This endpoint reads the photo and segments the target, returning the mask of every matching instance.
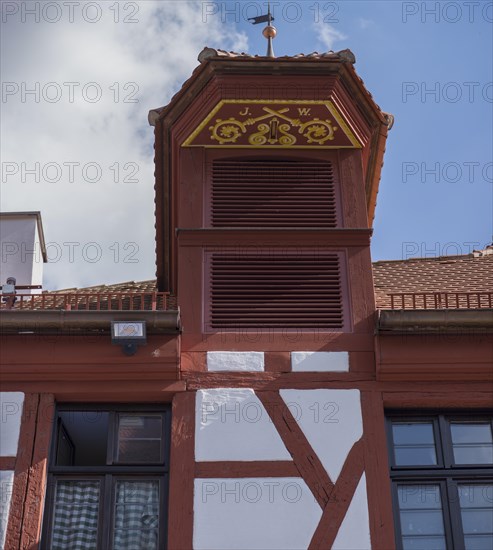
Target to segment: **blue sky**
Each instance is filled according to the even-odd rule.
[[[261,26],[252,26],[246,19],[265,10],[265,2],[180,2],[80,2],[69,9],[66,2],[2,2],[1,65],[2,88],[0,148],[2,167],[0,210],[41,210],[51,262],[45,267],[47,289],[153,278],[154,260],[152,128],[146,124],[149,109],[166,104],[197,64],[197,55],[204,45],[264,54],[266,45]],[[493,111],[493,2],[407,2],[391,1],[291,2],[280,0],[272,3],[278,35],[273,44],[277,55],[350,48],[356,55],[356,70],[382,109],[395,115],[395,124],[389,136],[377,207],[372,252],[374,260],[466,253],[491,243],[493,230]]]

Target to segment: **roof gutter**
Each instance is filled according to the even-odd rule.
[[[0,314],[0,335],[9,334],[36,334],[79,335],[98,333],[102,334],[111,333],[111,321],[145,321],[147,334],[177,334],[181,332],[180,311],[67,311],[63,310],[47,311],[28,311],[2,310]]]
[[[465,334],[473,332],[493,333],[493,309],[478,309],[474,310],[458,309],[444,309],[442,310],[379,310],[376,330],[377,334],[428,333],[456,333]]]

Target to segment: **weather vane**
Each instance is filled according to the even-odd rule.
[[[262,23],[267,22],[267,26],[263,30],[263,36],[268,40],[267,57],[275,58],[272,41],[277,35],[277,31],[275,27],[271,24],[274,19],[271,14],[270,5],[270,1],[268,4],[268,13],[265,15],[249,18],[249,19],[254,25]]]

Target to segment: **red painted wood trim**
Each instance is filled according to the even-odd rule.
[[[233,461],[229,462],[197,462],[195,465],[195,478],[238,478],[261,477],[299,477],[299,472],[294,463],[289,461],[254,461],[248,462]]]
[[[156,246],[157,284],[159,290],[169,290],[169,259],[167,256],[169,249],[167,240],[169,239],[169,230],[167,226],[164,222],[164,218],[168,213],[169,196],[168,185],[168,178],[165,177],[163,164],[168,165],[164,162],[163,131],[163,124],[158,120],[154,129],[154,154],[155,176],[155,206]]]
[[[347,512],[357,486],[360,480],[364,470],[364,442],[361,438],[352,448],[348,455],[334,488],[330,495],[330,499],[325,507],[318,526],[313,536],[309,546],[309,550],[324,550],[332,547],[338,532]]]
[[[282,373],[276,372],[254,373],[241,373],[215,373],[191,374],[187,375],[187,389],[195,390],[204,388],[245,387],[261,390],[272,391],[291,388],[299,389],[314,388],[332,388],[334,383],[342,383],[349,387],[354,387],[361,383],[373,381],[373,373],[332,373],[328,372],[320,373]]]
[[[32,382],[41,381],[64,381],[79,380],[86,383],[96,381],[103,384],[113,380],[118,375],[119,380],[131,383],[146,381],[153,383],[164,380],[174,381],[178,378],[176,364],[171,365],[167,364],[160,365],[156,364],[143,363],[136,366],[130,366],[114,364],[112,365],[97,363],[88,364],[84,366],[71,364],[71,368],[66,370],[66,364],[53,366],[49,365],[9,364],[4,363],[2,367],[2,383],[12,381],[20,380]],[[78,353],[82,351],[81,347],[74,346]]]
[[[194,446],[195,420],[195,393],[180,393],[173,398],[172,411],[170,471],[168,527],[168,550],[182,550],[186,548],[192,548],[193,532],[193,505],[195,465]]]
[[[291,352],[265,352],[265,372],[291,372]]]
[[[491,364],[485,356],[485,363],[481,364],[473,364],[469,362],[465,362],[452,365],[444,363],[439,364],[433,363],[384,365],[380,365],[377,370],[377,376],[379,380],[386,381],[459,381],[467,377],[468,380],[482,380],[490,382],[493,381],[493,372]]]
[[[21,549],[37,550],[39,544],[43,515],[44,501],[42,497],[45,493],[47,474],[47,466],[54,414],[54,398],[52,394],[42,394],[40,397],[36,425],[36,431],[32,463],[29,472],[29,477],[24,508],[24,516],[20,546]]]
[[[390,408],[487,408],[493,407],[493,392],[489,391],[465,391],[459,388],[465,388],[465,384],[456,384],[456,391],[446,392],[441,391],[437,392],[429,391],[430,383],[425,389],[422,384],[418,391],[401,392],[397,391],[383,392],[383,402],[385,407]],[[482,386],[484,390],[487,384]],[[439,386],[442,390],[443,385]]]
[[[346,374],[328,373],[207,373],[187,376],[187,390],[195,390],[213,388],[249,388],[259,391],[276,391],[280,389],[358,389],[362,391],[379,391],[384,393],[385,407],[400,407],[402,403],[413,402],[420,396],[430,394],[429,402],[434,396],[445,401],[454,402],[457,407],[468,407],[468,398],[477,403],[487,401],[493,405],[493,392],[489,390],[488,384],[481,383],[465,379],[461,382],[447,382],[434,384],[423,382],[409,382],[405,384],[406,391],[402,391],[403,387],[403,382],[382,382],[376,381],[366,373],[352,373]],[[409,407],[418,405],[406,405]],[[491,406],[487,404],[482,406]]]
[[[393,548],[395,539],[394,534],[394,529],[390,479],[385,428],[385,417],[381,392],[361,392],[361,399],[364,434],[364,452],[368,502],[368,507],[370,511],[370,528],[372,548]]]
[[[374,341],[373,336],[369,333],[354,333],[332,332],[320,329],[309,329],[294,331],[270,330],[255,330],[221,331],[213,333],[202,333],[197,326],[192,326],[181,335],[182,350],[205,351],[278,351],[289,347],[290,351],[320,351],[324,349],[332,351],[373,351]],[[195,299],[200,301],[200,294],[196,292]],[[191,307],[189,307],[190,315],[194,315]]]
[[[147,401],[156,402],[170,402],[175,393],[185,391],[186,386],[184,381],[170,382],[148,381],[144,382],[134,381],[122,381],[116,380],[104,382],[79,382],[75,381],[69,382],[62,381],[40,382],[23,382],[19,380],[15,382],[6,382],[1,384],[1,391],[21,391],[35,393],[51,393],[55,395],[57,401],[84,402],[119,402],[138,403]]]
[[[4,457],[0,457],[0,470],[15,470],[16,458],[17,457],[12,457],[6,456]]]
[[[278,392],[256,392],[257,396],[263,404],[286,447],[292,456],[299,473],[312,492],[318,503],[323,509],[327,503],[334,486],[330,478],[317,455],[312,448],[298,424]]]
[[[194,372],[207,372],[207,356],[206,352],[184,352],[181,354],[180,365],[180,369],[182,373],[191,371]]]
[[[328,230],[290,229],[283,230],[277,229],[264,229],[260,230],[246,229],[216,229],[204,228],[200,229],[177,229],[178,242],[180,247],[226,247],[239,246],[275,247],[305,246],[309,248],[325,248],[336,247],[340,249],[346,247],[368,247],[370,244],[371,230],[365,229],[332,229]]]
[[[36,426],[36,421],[39,398],[38,394],[25,394],[21,422],[19,442],[9,516],[8,520],[5,544],[5,550],[17,550],[20,546],[21,535],[23,526],[24,512],[24,506],[33,451],[34,445]]]
[[[361,150],[347,150],[341,149],[337,151],[338,153],[338,166],[340,174],[340,185],[341,189],[344,224],[344,228],[364,228],[369,226],[365,201],[365,186],[362,162]],[[365,275],[371,277],[371,271]]]

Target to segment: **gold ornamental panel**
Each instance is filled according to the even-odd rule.
[[[248,148],[362,148],[360,144],[334,106],[330,101],[258,100],[251,101],[223,100],[218,104],[184,142],[183,147]]]

